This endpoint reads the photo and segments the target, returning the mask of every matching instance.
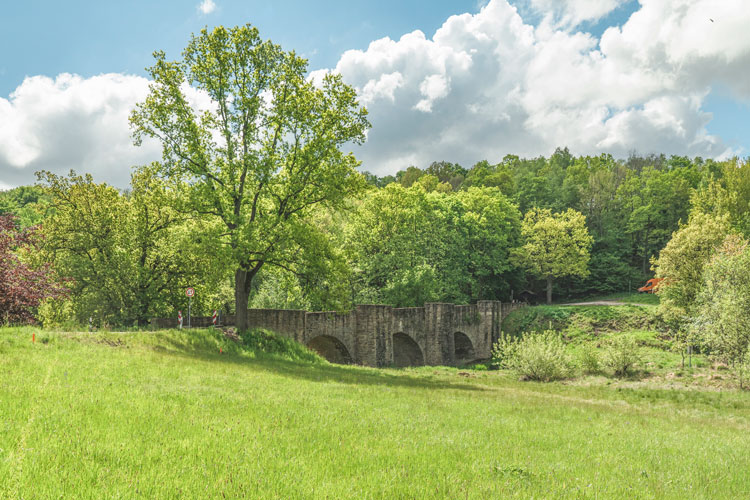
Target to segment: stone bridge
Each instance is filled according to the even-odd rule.
[[[490,358],[492,344],[498,338],[502,321],[510,311],[521,307],[522,303],[502,303],[498,301],[480,301],[474,305],[457,305],[442,303],[427,303],[423,307],[399,308],[382,305],[358,305],[350,313],[322,312],[309,312],[297,310],[250,309],[248,315],[250,328],[264,328],[304,344],[334,363],[352,363],[377,367],[391,366],[448,365],[459,365]],[[176,320],[155,319],[151,321],[154,327],[175,327]],[[206,326],[210,324],[210,318],[192,318],[192,326]],[[233,324],[234,317],[228,315],[222,323]]]

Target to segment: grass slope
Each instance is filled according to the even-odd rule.
[[[713,363],[707,356],[696,353],[691,358],[683,357],[669,336],[655,306],[627,304],[623,305],[591,305],[581,306],[559,305],[529,307],[514,311],[503,321],[503,331],[510,335],[519,335],[524,332],[539,332],[550,329],[559,332],[567,343],[570,354],[579,359],[585,350],[593,348],[601,360],[614,339],[621,336],[633,337],[637,343],[641,360],[637,366],[637,372],[627,380],[614,380],[610,377],[584,376],[579,372],[576,380],[568,382],[589,385],[605,384],[620,387],[652,387],[707,390],[738,390],[739,382],[737,376],[725,365]]]
[[[461,372],[455,369],[427,367],[409,370],[382,370],[331,365],[294,347],[264,336],[239,346],[211,331],[110,334],[42,333],[32,345],[30,329],[0,329],[0,498],[645,498],[747,498],[750,493],[750,399],[747,394],[652,390],[523,383],[499,372]],[[271,343],[276,355],[260,354],[256,346]]]

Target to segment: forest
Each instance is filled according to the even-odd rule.
[[[720,162],[695,158],[633,155],[622,161],[608,155],[575,157],[565,148],[548,157],[525,159],[509,155],[496,165],[483,160],[468,168],[441,160],[422,169],[412,166],[384,178],[363,171],[358,189],[336,210],[319,207],[296,255],[263,268],[253,282],[249,305],[254,307],[346,310],[356,303],[379,303],[413,307],[429,301],[469,303],[484,299],[544,301],[544,277],[529,271],[515,255],[525,242],[522,232],[524,216],[545,208],[557,214],[571,209],[585,216],[585,227],[592,240],[585,272],[556,278],[554,290],[556,300],[634,290],[654,274],[655,260],[676,231],[699,213],[714,217],[725,213],[733,230],[747,238],[750,227],[747,209],[750,198],[750,166],[735,159]],[[215,242],[211,222],[180,207],[180,194],[158,179],[149,168],[137,168],[127,191],[97,183],[89,176],[72,173],[65,177],[40,172],[38,185],[21,187],[0,193],[0,214],[13,216],[18,232],[36,228],[32,251],[19,249],[31,265],[49,262],[54,278],[67,292],[44,301],[35,314],[44,324],[86,323],[91,316],[99,324],[123,326],[146,323],[150,317],[170,317],[186,307],[183,288],[195,286],[194,312],[207,314],[214,309],[233,311],[233,270]]]

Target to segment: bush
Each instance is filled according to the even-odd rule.
[[[506,368],[515,371],[522,379],[548,382],[549,381],[567,378],[572,372],[572,361],[565,348],[565,344],[559,334],[553,331],[546,331],[542,333],[526,333],[517,338],[503,335],[493,347],[493,363],[502,368]]]
[[[579,360],[581,368],[584,374],[598,374],[601,370],[600,356],[597,350],[594,346],[588,344],[583,346],[580,355]]]
[[[620,336],[614,338],[610,344],[604,357],[604,364],[613,371],[615,376],[620,377],[624,377],[633,373],[637,364],[640,363],[640,350],[635,339],[628,336]]]

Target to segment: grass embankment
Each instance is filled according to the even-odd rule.
[[[257,336],[241,345],[209,330],[144,333],[40,333],[32,345],[30,329],[0,329],[0,498],[534,498],[741,498],[750,495],[750,398],[747,394],[573,386],[519,382],[506,374],[427,367],[405,370],[386,370],[330,365],[289,341]],[[260,344],[278,354],[262,354],[255,349]]]

